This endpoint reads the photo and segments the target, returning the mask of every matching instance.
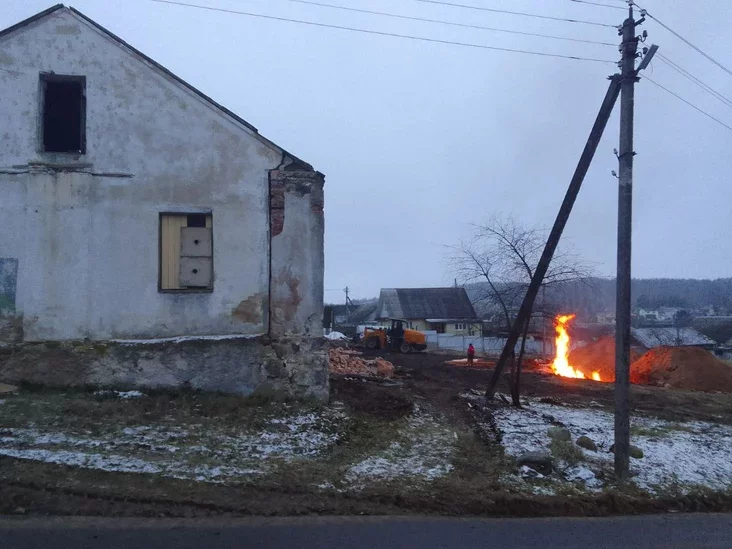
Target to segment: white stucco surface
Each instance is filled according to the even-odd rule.
[[[281,164],[283,152],[71,12],[64,9],[0,38],[0,218],[0,257],[18,258],[16,316],[22,319],[25,340],[90,338],[94,339],[164,337],[191,334],[266,333],[268,324],[269,268],[269,205],[268,172]],[[211,212],[213,216],[214,288],[210,293],[182,294],[161,293],[158,289],[159,265],[159,213],[168,212]],[[86,155],[55,154],[39,152],[40,72],[86,76]],[[73,172],[37,168],[38,162],[87,165]],[[294,206],[287,211],[288,223],[299,225],[291,216],[310,215],[310,208]],[[303,248],[320,247],[315,253],[322,258],[322,241],[304,243]],[[245,301],[244,315],[233,313]],[[312,310],[299,312],[297,318],[312,315]]]

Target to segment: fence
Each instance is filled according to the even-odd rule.
[[[500,355],[505,345],[506,338],[443,334],[439,334],[435,332],[425,332],[429,349],[451,350],[465,352],[471,342],[474,346],[477,353],[488,356],[496,356]],[[525,346],[525,354],[532,356],[554,355],[554,346],[552,342],[548,342],[543,343],[539,340],[527,339]],[[517,354],[520,350],[520,340],[515,347]]]

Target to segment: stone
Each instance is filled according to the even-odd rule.
[[[99,352],[99,344],[85,344],[81,342],[65,342],[50,347],[43,343],[26,343],[13,345],[13,353],[0,355],[0,378],[12,383],[23,381],[58,387],[74,387],[87,386],[116,388],[159,389],[187,387],[196,390],[232,393],[246,396],[256,393],[268,397],[313,400],[327,402],[329,394],[328,361],[322,343],[311,338],[290,338],[274,341],[255,338],[209,339],[185,339],[130,342],[105,342],[103,353]]]
[[[576,442],[577,446],[592,451],[596,452],[598,449],[596,443],[592,439],[588,437],[583,435],[578,438]]]
[[[17,386],[3,383],[0,383],[0,394],[5,394],[14,393],[18,390]]]
[[[629,456],[635,459],[642,459],[644,456],[643,450],[638,447],[631,444],[629,450]],[[609,452],[614,453],[615,451],[615,445],[613,444],[610,448]]]
[[[521,477],[525,479],[541,479],[545,476],[527,465],[522,465],[519,470]]]
[[[552,456],[548,453],[544,452],[526,452],[517,459],[517,465],[520,467],[527,466],[543,475],[548,475],[554,470],[554,464]]]
[[[564,441],[571,441],[571,434],[569,430],[562,427],[555,426],[548,429],[547,433],[550,438],[555,440]]]

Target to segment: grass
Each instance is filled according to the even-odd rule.
[[[576,465],[586,459],[583,451],[571,441],[561,440],[555,437],[550,441],[550,451],[555,460],[564,462],[571,466]]]
[[[678,423],[670,424],[663,427],[654,427],[632,426],[630,430],[631,435],[635,436],[653,438],[662,438],[669,437],[674,432],[679,432],[694,433],[695,431],[691,428],[685,425]]]

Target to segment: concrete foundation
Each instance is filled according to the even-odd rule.
[[[52,386],[153,389],[182,388],[278,398],[328,400],[328,364],[325,340],[312,338],[271,341],[265,337],[252,338],[167,340],[148,342],[107,342],[73,341],[17,344],[0,348],[0,379],[12,383],[29,382]]]

